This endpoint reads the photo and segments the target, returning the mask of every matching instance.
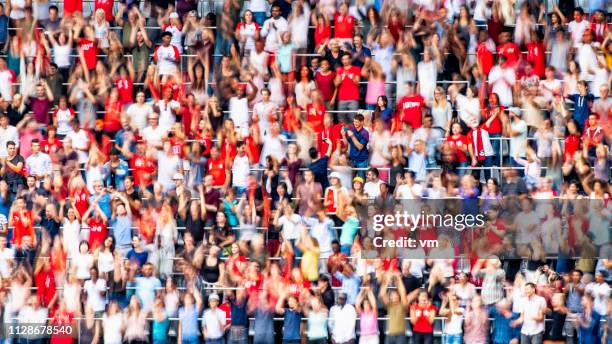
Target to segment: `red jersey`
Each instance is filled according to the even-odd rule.
[[[514,65],[519,60],[521,52],[520,51],[519,47],[515,43],[509,42],[498,47],[497,51],[499,56],[500,55],[506,57],[509,65]]]
[[[213,177],[213,186],[222,186],[225,184],[226,176],[226,168],[224,162],[224,160],[220,159],[216,159],[210,158],[207,163],[207,173]]]
[[[119,98],[122,105],[133,103],[133,81],[129,78],[118,78],[116,82],[116,86],[119,93]]]
[[[152,178],[151,176],[154,172],[156,168],[155,162],[143,156],[135,155],[130,159],[130,167],[133,171],[134,181],[135,184],[141,186],[139,185],[149,186],[152,182]]]
[[[300,117],[299,114],[302,110],[301,107],[297,106],[296,107],[288,106],[283,115],[282,124],[283,130],[284,130],[290,133],[294,133],[299,127],[299,121]]]
[[[174,136],[171,140],[171,151],[182,159],[184,158],[184,149],[185,143],[183,139],[179,139],[175,137]]]
[[[493,230],[489,230],[486,232],[487,242],[490,246],[502,244],[503,239],[503,235],[501,236],[500,236],[492,231]],[[491,227],[493,227],[498,231],[502,231],[500,232],[505,233],[506,230],[504,221],[500,219],[498,219],[493,223],[492,222]]]
[[[422,124],[422,110],[425,104],[424,99],[420,94],[410,95],[412,96],[407,95],[401,98],[397,105],[397,109],[398,115],[402,122],[409,123],[412,128],[415,129],[420,128]]]
[[[489,71],[490,71],[494,64],[494,57],[492,52],[488,48],[486,43],[482,42],[477,45],[477,59],[483,71],[483,75],[488,75]]]
[[[456,139],[451,135],[446,138],[446,140],[449,144],[453,150],[455,156],[455,160],[460,163],[467,162],[467,158],[466,153],[459,148],[467,148],[469,143],[467,137],[464,135],[459,135]]]
[[[72,312],[61,312],[57,310],[54,315],[51,321],[53,325],[57,326],[68,325],[72,324],[74,316]],[[59,327],[60,331],[56,336],[52,335],[50,342],[52,344],[69,344],[74,343],[74,338],[70,336],[66,336],[61,333],[61,327]]]
[[[323,123],[324,115],[326,111],[325,105],[321,104],[316,105],[311,103],[307,105],[307,120],[311,127],[315,133],[320,133],[323,129]]]
[[[80,216],[83,216],[84,214],[87,210],[89,206],[89,193],[86,188],[82,188],[84,189],[74,191],[71,196],[70,196]]]
[[[342,39],[352,39],[353,37],[354,28],[356,23],[356,19],[352,16],[348,15],[342,15],[337,12],[334,16],[334,23],[335,27],[334,32],[334,37]]]
[[[88,223],[89,227],[89,243],[91,251],[95,251],[95,249],[99,247],[103,243],[107,236],[108,232],[106,224],[102,219],[90,218]]]
[[[80,38],[79,41],[78,46],[83,52],[85,62],[86,66],[89,70],[93,70],[97,62],[97,46],[96,42],[90,40],[85,38]]]
[[[314,36],[315,46],[318,46],[324,43],[331,38],[331,26],[327,24],[321,25],[316,25]]]
[[[107,132],[111,132],[115,133],[121,129],[121,123],[120,118],[123,111],[123,106],[120,101],[112,102],[110,100],[106,102],[104,118],[103,130]]]
[[[432,313],[434,314],[437,312],[437,308],[434,305],[430,304],[426,306],[422,306],[418,304],[413,304],[410,308],[411,312],[414,311],[416,315],[416,322],[413,326],[413,331],[421,333],[433,333],[433,324],[429,322],[429,318]]]
[[[317,133],[317,141],[318,149],[322,157],[327,152],[328,144],[332,144],[332,152],[336,150],[338,144],[343,144],[341,140],[341,132],[343,125],[341,124],[336,124],[329,127],[323,127],[321,131]],[[329,139],[328,142],[322,140],[324,139]]]
[[[252,136],[248,135],[244,140],[246,147],[247,156],[249,157],[249,162],[252,164],[257,164],[260,160],[260,145],[256,144]]]
[[[288,285],[287,286],[287,292],[292,296],[299,297],[299,296],[304,289],[310,289],[310,282],[307,280],[305,280],[301,282],[290,281]]]
[[[545,52],[546,50],[542,42],[536,43],[537,42],[532,42],[527,44],[527,59],[533,66],[534,73],[542,79],[545,75],[546,61],[546,57]]]
[[[574,134],[570,134],[565,137],[564,154],[564,161],[571,160],[573,160],[574,155],[578,150],[580,146],[581,138],[579,135]]]
[[[113,0],[95,0],[94,2],[94,6],[95,10],[101,9],[104,10],[105,14],[106,21],[111,22],[112,22],[114,18],[112,8],[113,10]]]
[[[334,71],[330,71],[327,75],[323,75],[320,71],[315,74],[315,82],[317,87],[321,93],[324,100],[329,102],[332,99],[335,88],[334,81],[336,74]]]
[[[205,156],[209,156],[212,146],[212,135],[209,133],[203,136],[201,132],[196,135],[196,140],[200,142],[200,144],[204,146],[203,148],[202,155]]]
[[[64,9],[63,13],[64,17],[67,17],[71,15],[76,12],[83,12],[83,1],[81,0],[65,0],[64,2],[63,0]]]
[[[12,242],[15,246],[20,247],[22,240],[24,236],[29,236],[35,240],[35,232],[33,226],[33,218],[31,210],[25,210],[23,211],[16,211],[12,213],[13,221],[13,237]]]
[[[54,296],[56,292],[55,278],[52,270],[46,271],[43,269],[36,274],[34,278],[35,280],[35,285],[37,288],[36,293],[42,303],[43,307],[47,307]]]
[[[341,82],[338,88],[338,95],[337,99],[341,101],[352,100],[360,100],[359,85],[354,83],[353,78],[361,75],[361,68],[356,66],[351,66],[347,68],[341,67],[336,70],[336,74],[340,76]]]
[[[499,110],[499,114],[491,123],[487,128],[487,132],[490,134],[501,134],[502,132],[502,123],[499,115],[506,109],[502,106],[500,106],[498,112]],[[485,120],[485,121],[489,119],[490,118],[492,114],[491,113],[492,109],[488,108],[490,109],[485,109],[483,112],[483,116]]]
[[[44,140],[41,142],[41,146],[43,150],[45,153],[50,155],[56,153],[61,147],[62,149],[62,143],[59,139],[55,138],[52,143],[48,140]]]

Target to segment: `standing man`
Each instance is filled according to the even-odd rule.
[[[520,317],[511,323],[513,328],[522,324],[521,331],[521,338],[520,342],[523,344],[541,344],[543,341],[545,315],[547,308],[547,303],[543,297],[536,295],[536,286],[532,283],[527,283],[524,288],[525,296],[524,306],[520,313]]]
[[[369,163],[369,153],[367,147],[369,140],[369,132],[363,127],[364,117],[362,114],[357,114],[353,121],[353,126],[349,128],[345,128],[342,132],[343,137],[347,142],[350,148],[349,156],[351,161],[353,162],[354,167],[360,169],[357,173],[360,177],[365,177],[365,168],[367,168]]]
[[[337,298],[337,304],[330,309],[329,318],[329,327],[332,339],[334,343],[355,343],[355,327],[357,315],[354,306],[347,303],[347,294],[344,292],[340,292]]]
[[[9,191],[11,195],[11,200],[15,197],[20,188],[24,185],[24,171],[25,161],[23,157],[17,154],[16,144],[12,141],[8,141],[6,145],[8,156],[6,157],[0,157],[0,161],[3,165],[0,169],[0,173],[9,186]]]
[[[339,122],[349,123],[350,122],[354,112],[358,111],[360,95],[359,90],[359,85],[361,73],[361,68],[352,65],[352,57],[350,53],[344,53],[341,59],[342,67],[338,68],[336,72],[336,76],[334,83],[338,91],[337,97],[338,101],[338,111],[344,111],[338,115]]]

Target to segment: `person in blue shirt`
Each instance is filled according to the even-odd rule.
[[[5,13],[4,5],[0,3],[0,46],[4,48],[8,40],[9,36],[9,32],[8,28],[9,22],[9,18]]]
[[[371,50],[363,45],[363,39],[361,35],[355,35],[353,38],[353,47],[350,51],[352,58],[352,63],[353,65],[361,68],[365,65],[366,61],[372,57]]]
[[[520,337],[520,327],[512,327],[510,323],[519,317],[519,314],[512,314],[510,302],[508,300],[504,299],[489,309],[490,318],[493,318],[493,330],[491,339],[493,344],[499,344],[510,343],[511,341]]]
[[[116,242],[118,251],[122,258],[126,255],[132,240],[132,217],[131,208],[127,199],[123,194],[117,193],[112,195],[121,202],[116,205],[115,211],[111,221],[111,226],[112,234]]]
[[[311,162],[308,168],[313,172],[315,181],[316,182],[320,183],[323,189],[327,188],[329,185],[329,180],[327,176],[329,159],[330,159],[332,152],[332,145],[328,137],[323,139],[327,145],[327,150],[324,156],[320,156],[319,150],[315,147],[311,147],[309,150],[309,157],[311,158]]]
[[[301,343],[301,332],[300,330],[302,315],[299,302],[294,295],[287,297],[286,292],[279,297],[275,309],[278,314],[283,315],[283,335],[282,340],[284,344],[297,344]],[[286,299],[287,301],[287,307],[284,306]]]
[[[106,186],[115,190],[124,191],[124,183],[125,177],[129,176],[129,165],[125,161],[120,159],[119,157],[121,153],[118,149],[114,148],[110,152],[110,161],[104,164],[102,171],[104,178],[105,184]]]
[[[369,160],[368,144],[369,140],[369,132],[363,127],[364,117],[361,113],[354,116],[352,127],[345,127],[342,131],[342,136],[347,142],[350,148],[349,156],[354,165],[354,167],[360,169],[357,173],[363,178],[365,178],[365,170],[368,166]]]
[[[578,316],[577,322],[579,341],[580,344],[596,344],[601,343],[600,334],[600,328],[601,316],[593,307],[593,297],[589,293],[583,294],[582,301],[583,311]]]
[[[579,94],[573,94],[568,96],[568,99],[572,100],[574,104],[573,118],[577,123],[581,131],[584,127],[590,113],[590,109],[594,98],[593,94],[588,93],[588,87],[586,81],[580,80],[577,85],[578,90]]]
[[[355,304],[358,295],[360,291],[361,282],[361,278],[355,274],[353,266],[346,262],[341,263],[342,271],[337,271],[338,266],[334,266],[332,272],[334,276],[342,283],[341,287],[341,291],[347,294],[347,302],[351,304]]]
[[[199,328],[199,318],[202,307],[202,300],[198,290],[188,290],[184,297],[184,306],[179,309],[178,343],[187,344],[195,344],[200,343],[199,337],[200,333]]]

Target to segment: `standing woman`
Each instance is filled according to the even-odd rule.
[[[125,331],[128,324],[131,327],[135,325],[126,322],[124,316],[121,312],[118,302],[114,301],[108,304],[107,310],[104,314],[102,320],[103,336],[105,344],[119,344],[123,343],[122,339],[123,337],[122,333]]]
[[[386,95],[385,84],[385,75],[383,69],[379,63],[368,58],[361,72],[362,77],[367,78],[368,82],[367,83],[366,97],[365,101],[368,110],[372,110],[376,109],[378,97]]]
[[[142,344],[148,342],[147,325],[147,313],[142,310],[140,302],[136,295],[132,295],[128,306],[124,314],[124,323],[130,325],[125,327],[125,331],[124,338],[127,343],[132,344]]]
[[[444,90],[441,86],[437,86],[434,91],[434,97],[432,102],[428,105],[431,106],[431,113],[433,118],[433,122],[432,127],[442,131],[441,134],[443,134],[448,131],[450,124],[452,116],[452,108],[449,102],[448,102],[446,94]]]
[[[168,332],[170,324],[169,315],[166,313],[163,300],[160,298],[156,298],[153,305],[152,314],[152,340],[154,344],[168,344]]]
[[[288,20],[288,24],[291,31],[292,42],[293,42],[295,51],[298,56],[297,62],[298,66],[306,66],[306,58],[305,54],[307,51],[309,23],[310,17],[310,7],[307,1],[301,0],[292,2],[292,10]]]
[[[260,37],[260,30],[261,28],[259,24],[255,22],[253,14],[250,10],[246,10],[243,15],[243,20],[238,23],[235,32],[235,37],[237,37],[239,41],[241,51],[241,55],[245,56],[249,56],[251,50],[255,49],[255,43]]]
[[[434,336],[433,335],[433,324],[435,320],[437,309],[431,302],[427,291],[423,290],[418,293],[417,302],[410,307],[410,321],[412,325],[414,344],[428,344],[433,343]]]
[[[309,301],[303,310],[305,315],[307,316],[307,334],[308,342],[314,344],[322,344],[327,343],[328,333],[328,311],[319,296],[314,296]]]
[[[317,87],[313,79],[313,75],[311,69],[306,65],[302,64],[299,70],[299,79],[295,87],[295,96],[298,106],[302,109],[306,109],[307,105],[312,102],[311,97],[311,92],[316,91]]]
[[[466,343],[479,344],[486,344],[489,331],[489,324],[488,313],[482,302],[481,296],[475,295],[465,314],[464,323],[464,340]]]
[[[98,8],[95,12],[94,16],[91,23],[94,29],[95,33],[95,37],[97,41],[98,47],[106,54],[110,45],[109,40],[109,36],[110,26],[106,19],[104,9]]]
[[[368,286],[361,289],[356,301],[355,307],[360,319],[360,344],[379,344],[378,325],[378,311],[376,298],[371,288]]]
[[[377,98],[377,102],[372,117],[372,121],[374,122],[378,119],[382,120],[385,126],[385,129],[390,129],[392,120],[394,114],[393,109],[389,107],[387,95],[382,95]]]
[[[371,136],[369,145],[370,153],[370,166],[379,170],[381,180],[388,182],[389,162],[392,158],[389,154],[389,145],[391,141],[391,136],[389,130],[385,129],[385,125],[381,119],[374,120],[374,130]]]

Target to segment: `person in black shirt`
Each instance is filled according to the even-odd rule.
[[[180,193],[178,201],[178,212],[180,217],[183,221],[187,232],[191,234],[197,246],[203,240],[204,236],[204,231],[206,216],[206,212],[204,200],[201,196],[199,202],[196,200],[189,200],[186,193]]]
[[[23,97],[19,94],[14,94],[12,100],[6,111],[9,119],[9,125],[16,126],[22,121],[24,117],[28,110],[25,103],[23,101]]]
[[[12,141],[7,141],[7,149],[8,157],[4,157],[0,158],[0,163],[3,165],[0,169],[0,173],[9,186],[9,191],[13,199],[24,184],[23,172],[25,164],[25,159],[17,153],[16,143]]]
[[[316,293],[321,295],[324,304],[329,310],[335,303],[335,295],[332,289],[330,284],[329,279],[326,275],[320,275],[318,281],[316,289]]]
[[[545,321],[545,332],[544,339],[549,341],[549,343],[565,343],[566,339],[563,333],[566,317],[569,311],[565,305],[565,295],[562,293],[555,293],[551,298],[552,309],[547,309],[548,317],[551,321]]]
[[[324,191],[329,186],[329,182],[327,174],[328,165],[331,154],[332,145],[328,138],[324,139],[327,143],[327,150],[324,156],[321,157],[318,150],[314,147],[309,148],[309,155],[312,161],[309,166],[309,169],[313,172],[315,181],[316,182],[320,183]]]
[[[41,228],[45,229],[51,240],[52,241],[59,233],[61,224],[59,219],[55,205],[52,202],[46,205],[45,209],[40,212],[36,221],[40,223]]]

